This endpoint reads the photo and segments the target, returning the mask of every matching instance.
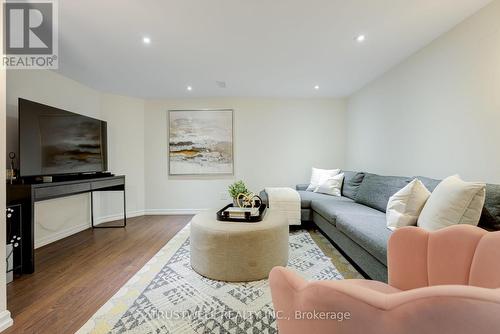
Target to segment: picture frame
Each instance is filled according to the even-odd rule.
[[[234,175],[234,109],[185,109],[183,110],[168,110],[168,175],[173,176],[215,176]]]

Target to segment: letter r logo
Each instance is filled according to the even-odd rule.
[[[7,54],[39,55],[44,54],[53,54],[53,4],[49,2],[7,2],[4,9],[5,15],[5,49]]]

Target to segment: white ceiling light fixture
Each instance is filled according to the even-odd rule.
[[[320,88],[320,86],[319,85],[315,85],[314,88],[315,90],[319,90]]]
[[[143,38],[143,43],[147,45],[151,44],[151,38],[146,36],[144,37]]]
[[[192,86],[188,85],[187,88],[188,91],[192,91],[193,87],[192,89]]]
[[[225,81],[216,81],[216,83],[217,87],[222,88],[226,88],[226,86],[227,86]]]
[[[366,38],[366,36],[362,34],[361,34],[357,36],[356,36],[355,40],[357,41],[355,42],[361,43],[365,42]]]

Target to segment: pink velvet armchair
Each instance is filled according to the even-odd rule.
[[[307,282],[296,274],[282,267],[275,267],[270,274],[270,285],[280,333],[286,334],[297,333],[402,333],[407,334],[436,333],[441,334],[500,333],[500,232],[488,232],[473,226],[458,225],[429,233],[417,227],[407,227],[396,230],[390,238],[388,246],[388,258],[389,284],[366,280],[321,281]]]

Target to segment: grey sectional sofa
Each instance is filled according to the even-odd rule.
[[[313,222],[357,268],[362,270],[364,274],[373,279],[387,282],[387,242],[392,232],[386,226],[386,218],[385,213],[388,200],[395,193],[415,178],[419,178],[431,192],[440,181],[424,177],[409,177],[387,176],[358,172],[344,171],[345,177],[342,189],[342,196],[338,197],[306,191],[307,185],[300,185],[296,186],[301,198],[302,222]],[[485,205],[481,219],[480,225],[488,229],[497,229],[500,225],[500,185],[487,185]],[[265,193],[261,193],[265,202],[266,198]]]

